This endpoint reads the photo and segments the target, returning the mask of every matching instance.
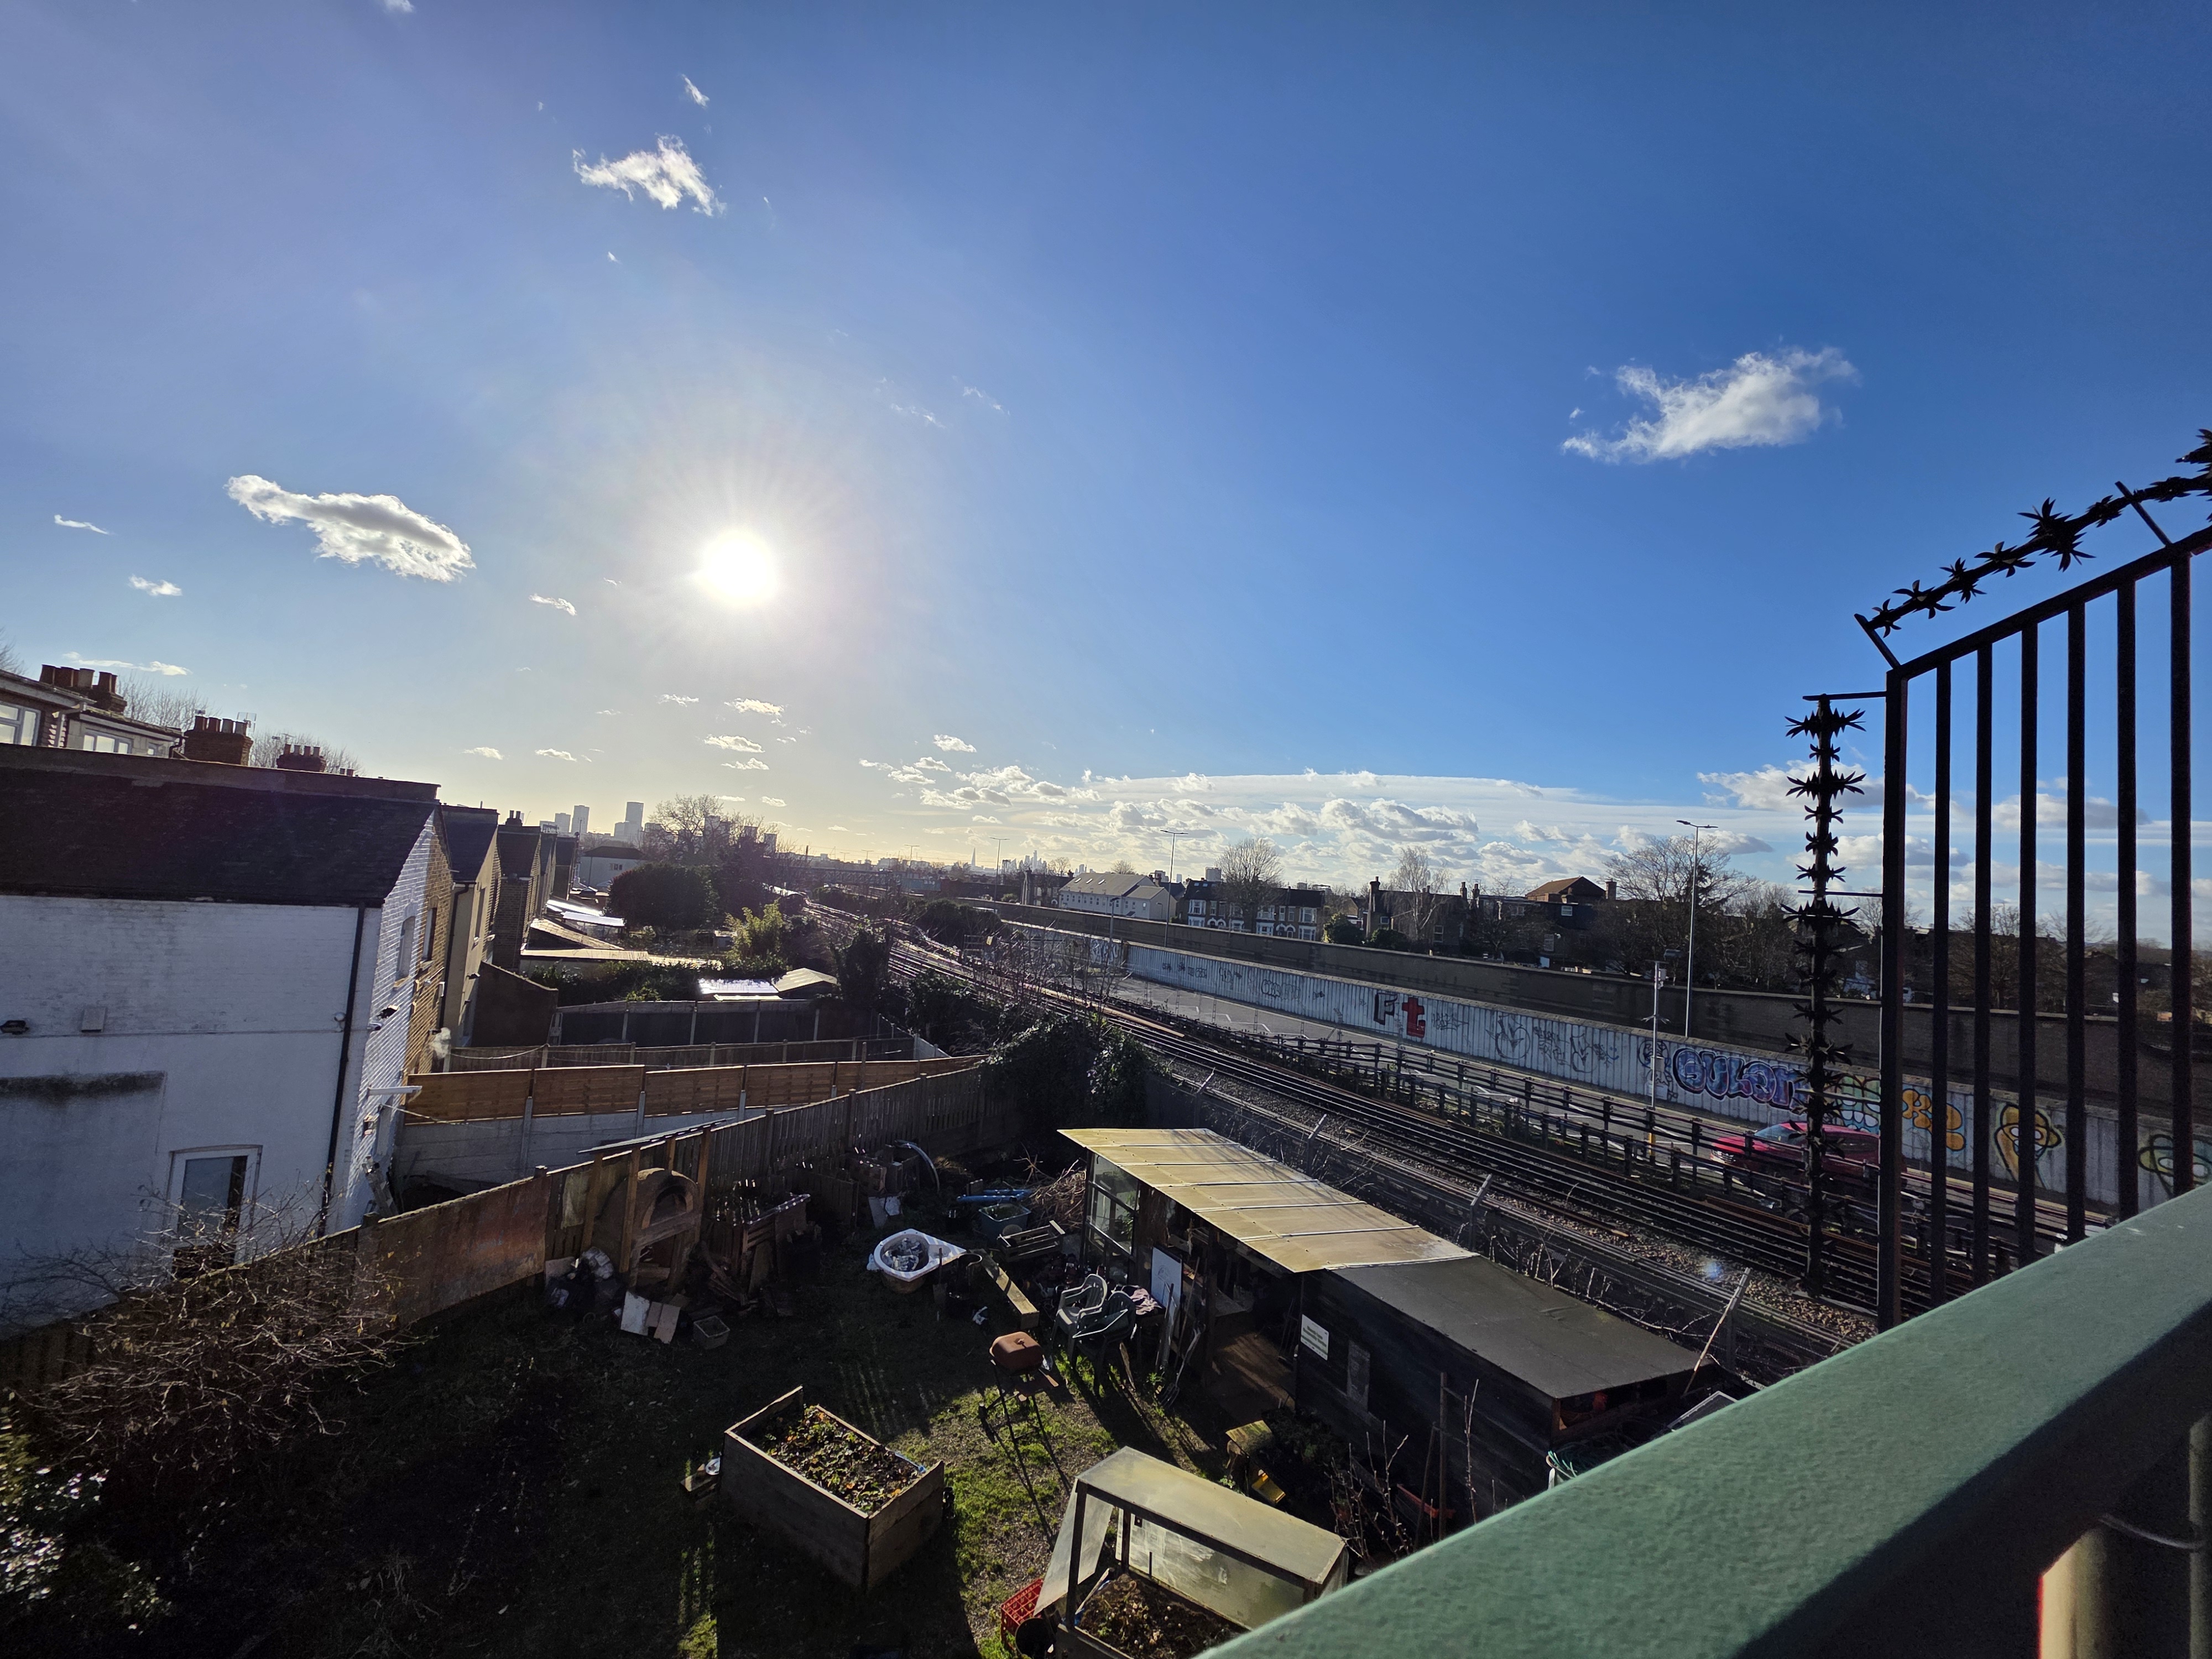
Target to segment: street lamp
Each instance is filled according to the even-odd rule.
[[[1170,884],[1174,878],[1175,860],[1177,851],[1176,842],[1181,839],[1193,836],[1200,832],[1187,830],[1169,830],[1161,833],[1170,842],[1170,865],[1169,877]]]
[[[1714,825],[1693,823],[1686,820],[1677,820],[1678,823],[1692,830],[1692,864],[1688,883],[1689,920],[1684,985],[1685,992],[1684,1035],[1686,1040],[1691,1037],[1691,1001],[1694,986],[1694,948],[1698,880],[1701,871],[1698,849],[1700,832],[1717,828]]]

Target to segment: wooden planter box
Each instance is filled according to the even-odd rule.
[[[773,1456],[757,1442],[779,1418],[805,1408],[804,1389],[797,1388],[726,1431],[719,1484],[741,1517],[757,1526],[781,1533],[844,1583],[858,1589],[872,1589],[911,1558],[939,1526],[946,1508],[943,1462],[927,1467],[918,1480],[872,1515],[866,1514]],[[856,1434],[860,1432],[833,1414],[833,1419]]]

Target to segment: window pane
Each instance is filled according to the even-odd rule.
[[[179,1224],[188,1231],[216,1234],[235,1231],[242,1202],[246,1158],[242,1154],[186,1160],[179,1194]]]

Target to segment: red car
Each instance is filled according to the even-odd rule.
[[[1717,1137],[1711,1143],[1716,1155],[1735,1166],[1778,1176],[1802,1176],[1808,1123],[1797,1120],[1771,1125],[1748,1136],[1742,1134]],[[1870,1187],[1876,1182],[1880,1166],[1879,1137],[1869,1131],[1829,1125],[1825,1130],[1824,1175],[1839,1182],[1860,1182]]]

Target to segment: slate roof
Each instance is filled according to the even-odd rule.
[[[435,806],[433,786],[392,783],[396,795],[377,796],[356,787],[325,792],[264,781],[308,775],[156,758],[46,750],[0,746],[0,893],[307,905],[380,904],[390,893]],[[369,785],[381,781],[340,780],[347,785]]]
[[[499,814],[495,809],[473,809],[447,805],[441,807],[444,836],[453,878],[457,883],[473,884],[483,872],[488,850],[499,825]]]
[[[544,833],[537,824],[501,824],[496,835],[502,874],[507,877],[526,880],[533,875],[540,854],[540,844]]]

